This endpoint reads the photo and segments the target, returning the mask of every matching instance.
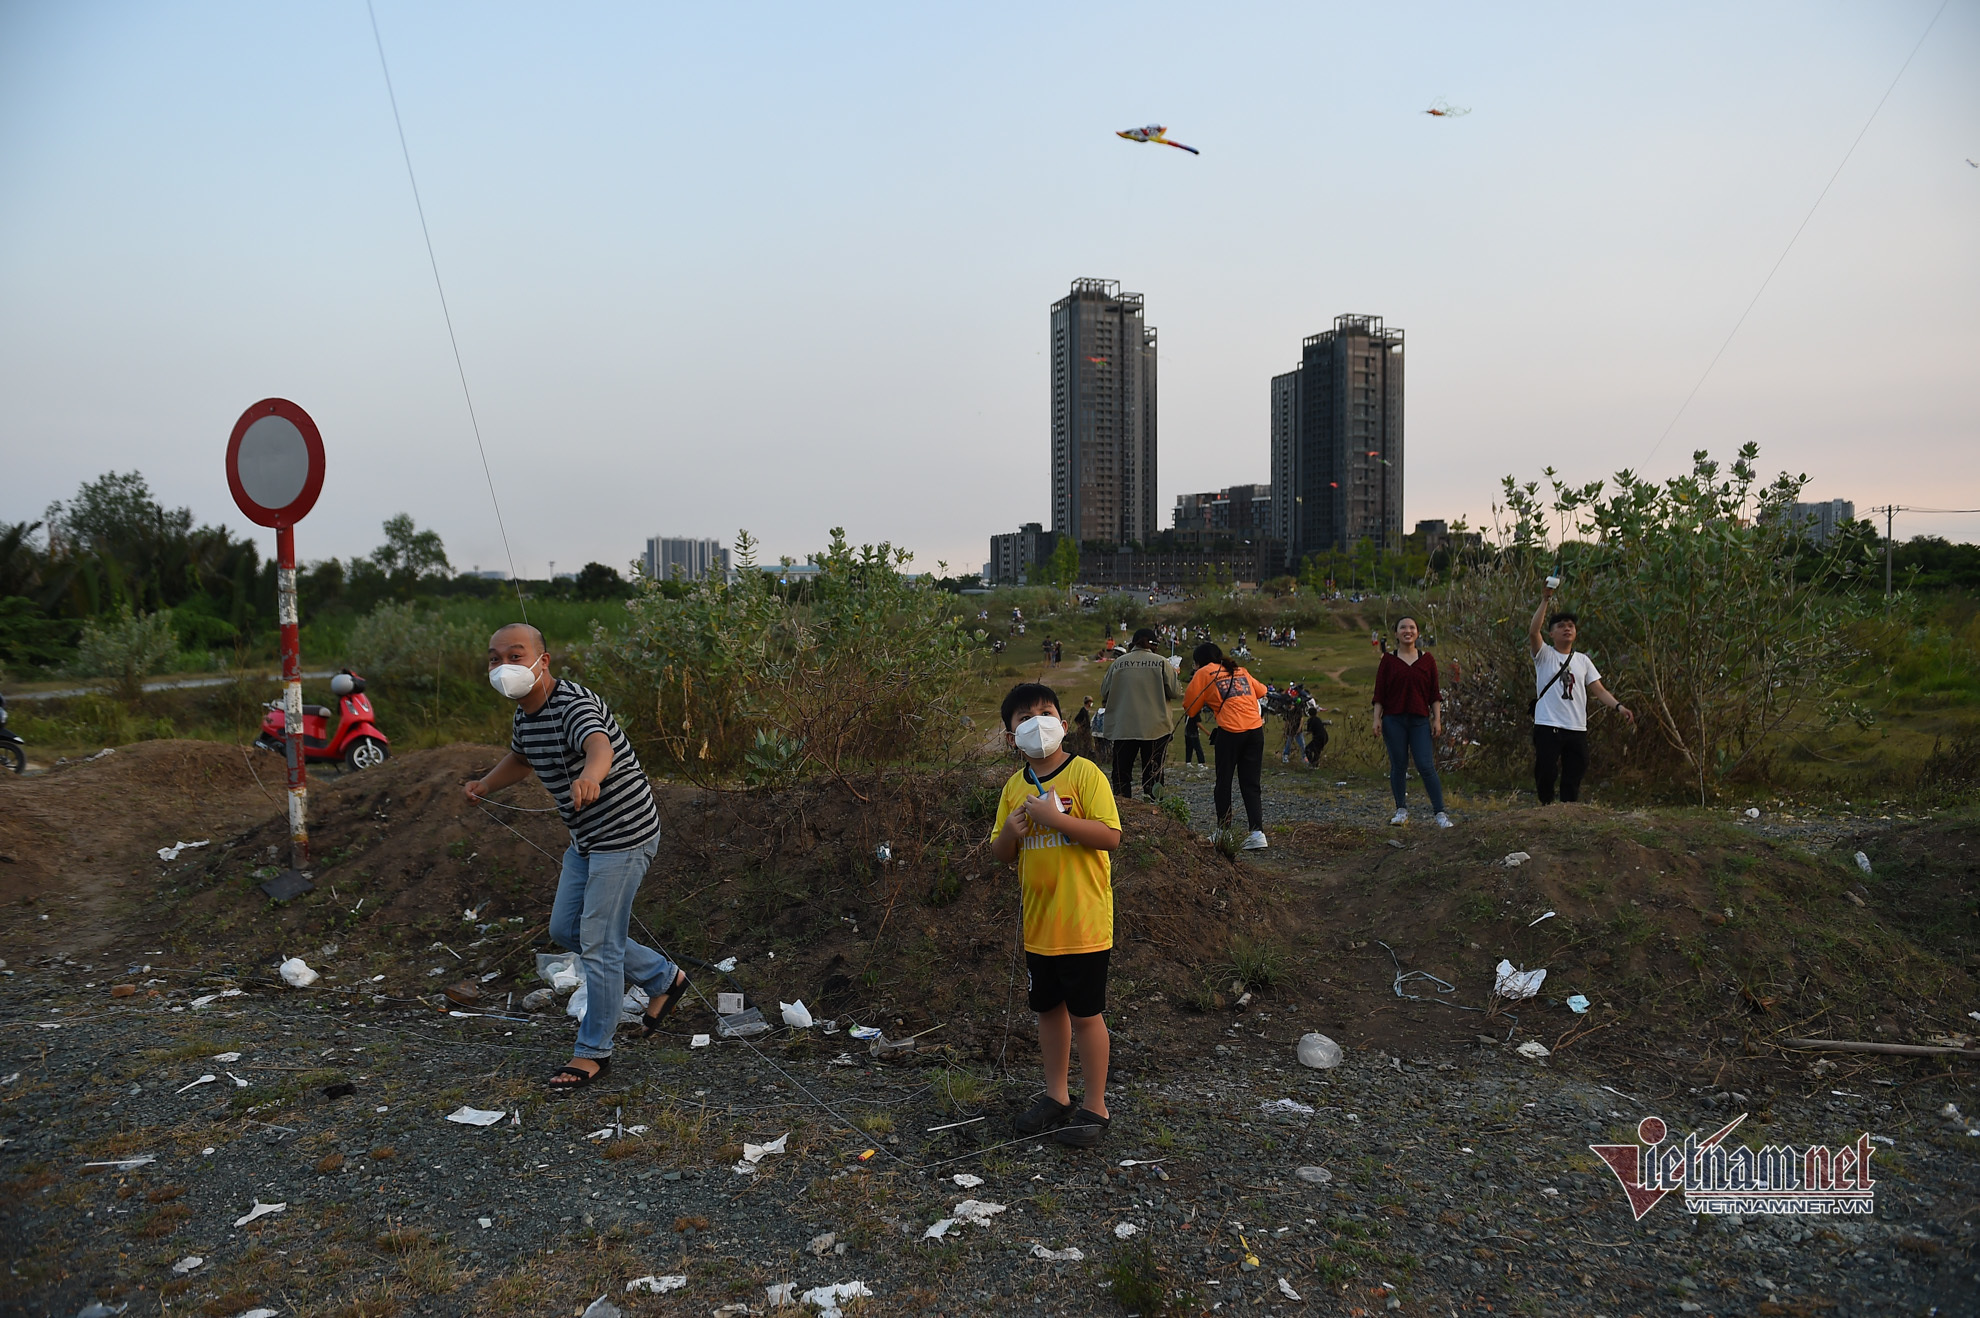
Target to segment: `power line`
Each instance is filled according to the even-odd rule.
[[[1950,1],[1943,0],[1939,7],[1838,165],[1725,339],[1708,363],[1703,372],[1645,458],[1646,465],[1671,433],[1756,305],[1864,137]]]
[[[409,180],[459,377],[488,488],[511,573],[511,578],[525,624],[527,620],[526,605],[485,449],[433,245],[392,81],[372,0],[366,0],[368,13]]]

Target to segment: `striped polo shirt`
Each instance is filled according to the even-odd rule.
[[[637,757],[608,707],[596,694],[575,682],[559,679],[543,706],[534,715],[517,706],[510,750],[526,759],[545,788],[551,792],[580,854],[633,850],[659,837],[660,822],[652,791]],[[607,735],[613,758],[597,799],[579,812],[572,811],[570,787],[585,765],[584,742],[593,732]]]

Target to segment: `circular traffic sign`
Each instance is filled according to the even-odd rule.
[[[313,507],[322,487],[325,461],[323,445],[316,425],[304,410],[286,399],[268,398],[251,405],[239,418],[230,436],[226,458],[228,481],[235,503],[252,522],[269,527],[293,526]]]

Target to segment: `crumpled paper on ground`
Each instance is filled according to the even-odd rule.
[[[1496,996],[1510,1000],[1520,1000],[1535,997],[1548,973],[1545,968],[1530,970],[1517,970],[1509,961],[1502,959],[1497,965],[1494,992]]]
[[[952,1212],[953,1219],[982,1227],[988,1227],[992,1217],[1007,1210],[1005,1204],[967,1199],[956,1204]]]
[[[758,1165],[767,1155],[785,1153],[788,1132],[770,1143],[759,1145],[746,1142],[743,1147],[743,1158],[732,1168],[738,1175],[753,1175],[757,1171]]]
[[[1035,1258],[1051,1261],[1083,1261],[1085,1256],[1079,1248],[1073,1247],[1057,1250],[1052,1250],[1035,1243],[1030,1254]]]
[[[1277,1100],[1260,1103],[1260,1112],[1270,1115],[1313,1115],[1315,1111],[1314,1107],[1289,1098],[1282,1098]]]
[[[684,1287],[689,1279],[682,1273],[662,1276],[650,1275],[629,1281],[625,1288],[627,1292],[641,1291],[653,1294],[661,1294]]]
[[[157,850],[158,858],[163,861],[173,861],[185,850],[207,847],[210,843],[209,839],[192,842],[180,841],[169,847],[162,847]]]
[[[1537,1041],[1530,1040],[1520,1045],[1515,1051],[1521,1056],[1533,1060],[1539,1060],[1550,1056],[1550,1050]]]
[[[447,1121],[460,1124],[484,1127],[495,1124],[509,1114],[504,1110],[484,1110],[464,1105],[446,1116]]]
[[[863,1281],[856,1280],[848,1282],[812,1288],[799,1295],[799,1303],[816,1306],[819,1311],[819,1318],[843,1318],[843,1311],[839,1306],[843,1300],[872,1297],[873,1293]]]

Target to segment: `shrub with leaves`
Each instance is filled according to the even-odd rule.
[[[132,701],[142,694],[142,678],[160,670],[179,653],[170,609],[136,615],[126,604],[113,617],[90,620],[84,624],[75,668],[80,675],[111,678],[119,697]]]
[[[598,629],[587,659],[587,680],[610,701],[645,762],[705,781],[739,775],[756,784],[823,772],[840,777],[859,766],[950,759],[968,740],[963,696],[980,643],[965,622],[958,598],[904,574],[911,555],[887,544],[853,547],[836,527],[827,550],[813,557],[821,572],[802,592],[787,592],[754,561],[755,541],[745,532],[738,538],[734,581],[713,576],[670,590],[642,578],[620,630]]]
[[[355,624],[345,650],[348,665],[371,681],[402,691],[435,692],[443,686],[484,681],[487,636],[465,622],[450,622],[412,603],[383,603]]]
[[[1679,787],[1702,803],[1735,777],[1759,772],[1783,735],[1812,722],[1834,722],[1849,713],[1839,697],[1855,650],[1847,625],[1865,613],[1859,544],[1813,547],[1790,511],[1807,478],[1782,474],[1763,486],[1756,472],[1757,445],[1748,443],[1728,468],[1697,451],[1690,473],[1658,483],[1623,470],[1606,483],[1569,487],[1546,470],[1549,492],[1505,478],[1496,550],[1460,568],[1448,592],[1443,624],[1461,668],[1448,724],[1460,748],[1509,765],[1525,760],[1534,681],[1526,627],[1550,572],[1565,578],[1554,605],[1580,613],[1583,645],[1602,671],[1605,687],[1630,706],[1640,722],[1632,739],[1610,715],[1591,720],[1591,731],[1655,785]]]

